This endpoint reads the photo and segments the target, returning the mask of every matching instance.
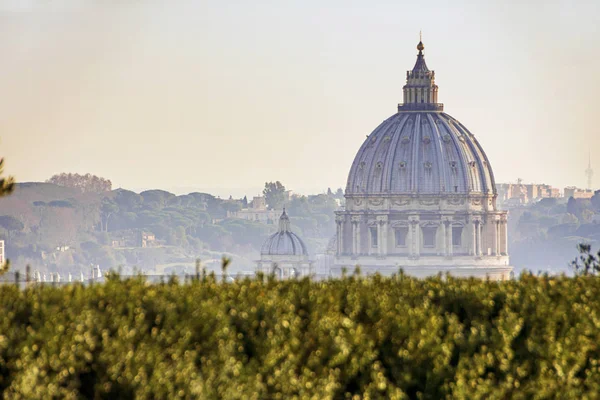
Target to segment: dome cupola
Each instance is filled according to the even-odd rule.
[[[299,236],[291,231],[290,222],[289,218],[284,209],[279,221],[279,228],[277,232],[269,236],[269,237],[264,243],[261,248],[261,255],[295,256],[308,256],[308,252],[306,246]]]
[[[443,111],[443,104],[438,104],[438,87],[435,83],[435,72],[429,70],[426,64],[423,52],[425,48],[421,40],[417,46],[418,53],[416,62],[412,70],[407,72],[406,76],[407,84],[403,87],[404,97],[404,103],[398,105],[398,111],[405,110],[422,110]]]

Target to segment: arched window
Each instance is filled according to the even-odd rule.
[[[377,228],[375,227],[371,227],[370,229],[371,247],[376,248],[378,247],[378,235]]]
[[[461,246],[462,242],[462,232],[463,228],[460,226],[453,226],[452,229],[452,245],[455,246]]]
[[[398,247],[402,247],[406,246],[406,243],[408,231],[408,227],[401,227],[395,229],[395,236],[396,246]]]
[[[435,227],[423,227],[423,246],[426,247],[435,247],[435,239],[437,228]]]

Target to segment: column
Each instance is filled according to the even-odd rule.
[[[383,239],[381,244],[382,246],[382,250],[383,256],[387,256],[388,252],[388,242],[389,238],[388,231],[388,220],[387,216],[385,216],[382,225],[382,239]]]
[[[411,248],[410,254],[414,257],[418,257],[420,254],[420,245],[419,218],[418,216],[409,217],[409,222],[410,224],[409,229],[411,242],[410,243]]]
[[[377,241],[378,239],[377,253],[378,257],[381,257],[382,255],[382,246],[383,248],[382,239],[382,226],[381,221],[377,221],[376,227],[377,231]]]
[[[360,217],[357,217],[360,219],[357,221],[356,228],[356,235],[357,241],[356,239],[357,245],[356,243],[357,249],[356,255],[362,254],[361,253],[361,232]]]
[[[338,255],[342,255],[344,252],[344,245],[343,241],[344,233],[344,216],[342,216],[338,215],[337,217],[336,215],[337,231],[337,251]]]
[[[417,257],[420,256],[420,239],[421,231],[419,221],[415,221],[414,228],[415,226],[415,254]]]
[[[387,220],[388,220],[387,216],[377,216],[376,221],[377,225],[378,243],[378,257],[385,257],[387,254]]]
[[[448,254],[447,254],[450,258],[453,254],[453,235],[452,222],[450,221],[448,221],[448,226],[447,230],[448,238]]]
[[[438,253],[447,256],[448,252],[447,230],[447,221],[443,220],[442,220],[440,224],[441,233],[442,239],[442,247]]]
[[[482,223],[483,222],[479,221],[477,223],[477,254],[478,256],[482,256],[483,255],[482,242]]]
[[[477,230],[476,225],[476,221],[472,219],[471,228],[472,233],[471,236],[472,236],[471,241],[471,245],[470,254],[473,255],[477,255],[477,239],[476,234]]]
[[[354,219],[354,216],[352,219],[352,255],[355,256],[356,256],[358,252],[357,241],[357,223]]]
[[[340,229],[340,225],[339,220],[338,222],[336,218],[336,237],[337,241],[336,254],[339,255],[340,253],[340,238],[341,234]]]
[[[507,224],[507,220],[503,220],[502,222],[504,226],[503,233],[503,244],[504,244],[503,248],[503,252],[501,252],[505,255],[508,255],[508,239]]]
[[[409,256],[412,256],[414,254],[413,249],[413,241],[414,243],[413,234],[413,227],[409,220],[407,238],[407,242],[408,252]]]
[[[360,228],[360,224],[361,220],[360,216],[353,216],[351,222],[352,222],[353,230],[353,253],[354,257],[359,255],[361,251],[360,242],[360,234],[361,236]]]
[[[499,222],[500,221],[496,220],[494,222],[494,238],[493,242],[494,248],[494,256],[498,256],[499,254],[499,231],[500,233],[499,226]]]
[[[344,252],[344,225],[343,220],[339,222],[339,228],[340,232],[338,238],[338,243],[339,253],[341,256]]]

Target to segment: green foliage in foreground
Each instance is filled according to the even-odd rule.
[[[299,281],[249,280],[228,284],[209,277],[188,284],[168,283],[149,286],[141,278],[122,281],[115,279],[88,287],[77,285],[55,288],[48,286],[20,290],[13,286],[0,286],[0,392],[7,398],[173,398],[180,397],[241,399],[292,398],[428,398],[500,399],[513,398],[598,398],[600,391],[600,278],[585,275],[576,278],[523,276],[518,280],[501,283],[472,280],[442,279],[415,280],[401,275],[393,278],[348,278],[323,282]]]

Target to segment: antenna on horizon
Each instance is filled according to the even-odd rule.
[[[587,189],[591,190],[592,188],[592,180],[594,172],[591,166],[591,150],[589,150],[588,157],[588,167],[585,171],[585,174],[587,178]]]

